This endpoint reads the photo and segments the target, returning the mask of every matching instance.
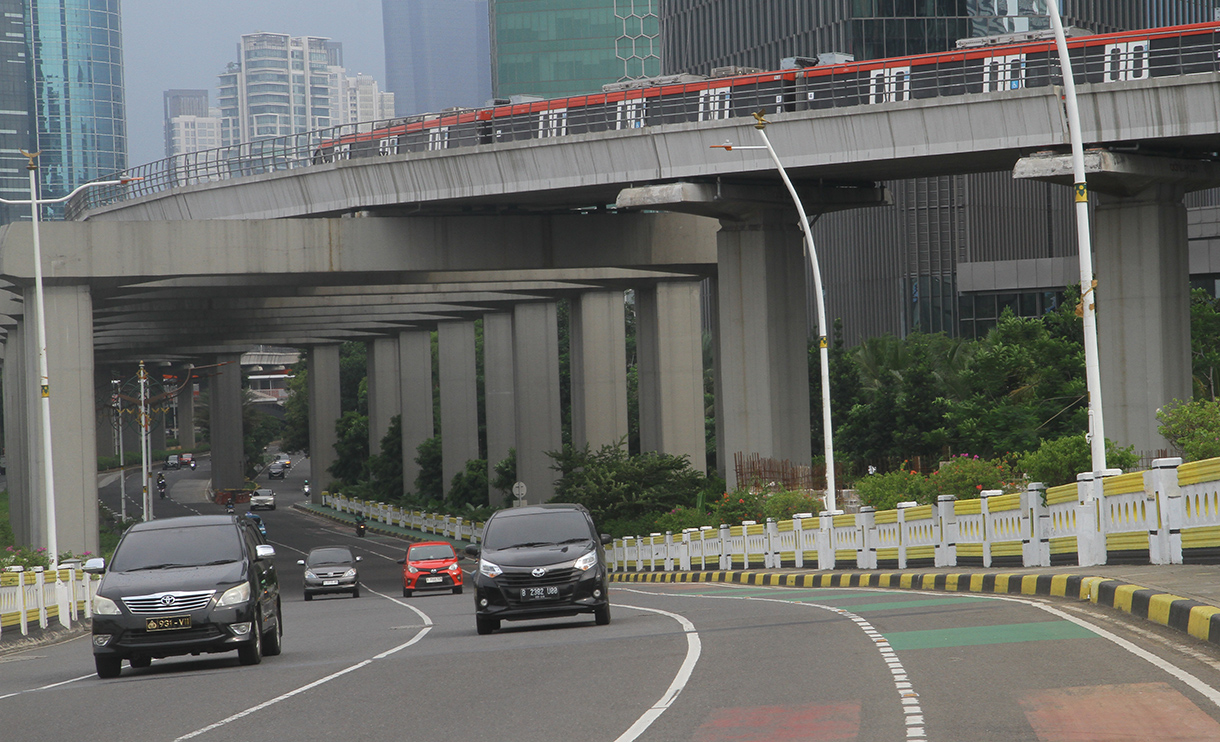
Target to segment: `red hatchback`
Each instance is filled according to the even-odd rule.
[[[439,541],[413,544],[409,549],[405,558],[397,561],[403,565],[403,597],[410,597],[415,590],[451,589],[454,594],[461,594],[463,590],[463,573],[458,563],[458,556],[451,544]]]

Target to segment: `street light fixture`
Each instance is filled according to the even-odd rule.
[[[30,200],[12,200],[0,198],[0,203],[14,205],[30,205],[32,226],[34,261],[37,341],[39,346],[39,365],[41,400],[42,441],[45,489],[45,501],[47,524],[47,548],[52,568],[58,566],[58,550],[52,456],[52,439],[50,425],[50,390],[47,359],[46,327],[40,242],[40,208],[46,205],[63,203],[85,189],[98,186],[125,184],[143,178],[124,178],[116,180],[98,181],[82,184],[63,197],[55,199],[39,199],[37,188],[37,169],[36,160],[40,152],[31,153],[20,151],[28,160],[27,169],[29,173]]]
[[[753,114],[756,121],[754,127],[759,133],[764,144],[739,146],[728,143],[710,146],[728,151],[735,149],[766,149],[777,169],[792,199],[798,213],[807,255],[814,281],[817,298],[817,310],[821,380],[822,411],[827,488],[825,503],[827,510],[836,511],[836,491],[830,394],[828,343],[824,287],[808,218],[801,201],[785,169],[770,142],[765,130],[767,123],[763,111]]]

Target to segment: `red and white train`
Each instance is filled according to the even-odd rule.
[[[867,61],[833,63],[775,71],[706,78],[687,75],[610,86],[602,93],[549,100],[540,100],[408,117],[322,140],[312,149],[315,164],[357,157],[378,156],[686,122],[745,117],[756,111],[797,111],[1052,86],[1061,82],[1053,38],[1031,38],[964,47],[954,51]],[[1105,83],[1220,71],[1220,23],[1199,24],[1069,38],[1068,44],[1078,82]]]

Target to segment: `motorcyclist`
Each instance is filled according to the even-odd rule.
[[[356,529],[356,535],[360,537],[365,536],[366,529],[367,529],[365,517],[358,514],[355,519]]]
[[[303,494],[309,495],[311,491],[311,488],[308,480],[305,480],[303,486]]]
[[[157,483],[157,487],[160,498],[164,499],[166,492],[166,480],[164,474],[158,472]]]

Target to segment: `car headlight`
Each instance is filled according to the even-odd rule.
[[[318,579],[316,574],[312,570],[306,569],[304,575],[306,579]]]
[[[451,564],[448,568],[449,571],[453,571],[455,572],[460,570],[458,563],[454,562],[456,563]]]
[[[494,578],[502,574],[503,570],[497,565],[480,558],[479,567],[480,574],[486,577]]]
[[[247,602],[250,598],[251,591],[248,583],[243,583],[225,591],[217,603],[218,607],[239,605]]]
[[[355,568],[351,568],[343,574],[343,578],[355,578],[357,573]]]
[[[408,572],[413,574],[419,572],[418,568],[412,565],[409,565],[407,569]]]
[[[95,614],[102,615],[119,615],[121,611],[115,601],[100,595],[94,595],[94,605],[93,610]]]
[[[574,567],[582,571],[586,571],[597,565],[597,555],[596,551],[592,551],[575,560]]]

